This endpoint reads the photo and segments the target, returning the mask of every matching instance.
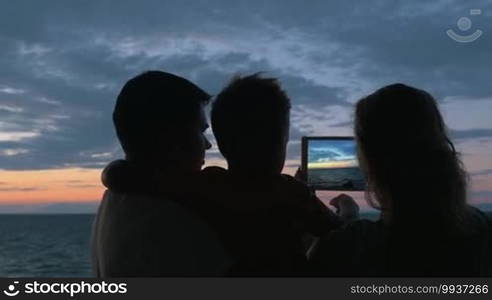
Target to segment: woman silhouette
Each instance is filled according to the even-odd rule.
[[[367,182],[366,197],[370,205],[382,211],[378,222],[363,220],[355,222],[344,229],[331,233],[320,240],[319,246],[312,256],[312,266],[317,275],[350,276],[471,276],[486,275],[487,243],[488,218],[479,211],[466,205],[467,175],[463,168],[460,158],[447,134],[445,125],[434,98],[427,92],[401,84],[394,84],[380,89],[359,101],[356,106],[355,117],[355,132],[359,162]]]

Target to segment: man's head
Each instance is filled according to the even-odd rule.
[[[187,173],[200,170],[203,163],[205,150],[211,147],[203,133],[208,126],[203,108],[208,103],[210,96],[196,85],[185,79],[171,74],[159,71],[148,71],[129,80],[124,86],[118,96],[113,115],[113,120],[117,135],[128,160],[180,173]]]
[[[260,172],[264,174],[280,173],[284,164],[288,139],[290,107],[290,101],[276,80],[272,78],[262,78],[257,74],[244,77],[236,77],[222,90],[213,103],[211,117],[212,126],[220,151],[226,159],[230,169],[238,169],[248,172]]]

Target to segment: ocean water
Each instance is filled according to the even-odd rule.
[[[308,184],[316,189],[341,190],[363,190],[365,187],[363,176],[359,168],[355,167],[351,167],[347,168],[330,168],[308,169]]]
[[[94,215],[84,214],[86,215],[0,215],[0,277],[92,277],[91,271],[89,251],[91,227]]]
[[[91,228],[94,215],[0,215],[0,277],[92,277],[89,252]],[[372,212],[361,212],[360,218],[377,220],[379,214]],[[492,211],[488,214],[492,219]]]

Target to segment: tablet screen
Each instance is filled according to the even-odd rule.
[[[307,171],[307,182],[309,186],[317,190],[364,190],[365,184],[362,174],[359,168],[356,155],[354,138],[349,137],[305,137],[303,140],[303,162],[304,166]]]

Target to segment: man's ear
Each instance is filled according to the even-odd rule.
[[[186,146],[186,139],[184,138],[184,134],[181,134],[175,131],[164,131],[158,139],[156,136],[156,139],[155,144],[167,154],[173,154],[177,152],[182,151]]]

